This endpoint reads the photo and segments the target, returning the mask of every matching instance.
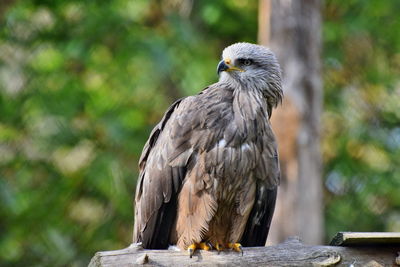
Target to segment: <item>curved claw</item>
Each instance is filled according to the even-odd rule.
[[[208,251],[212,249],[211,245],[205,242],[200,242],[202,243],[194,243],[189,246],[187,250],[189,253],[190,258],[192,258],[193,255],[197,248],[198,249]]]
[[[219,252],[223,250],[222,246],[218,243],[216,243],[215,247],[218,252],[219,255],[221,253]]]
[[[243,256],[243,250],[241,245],[239,243],[239,247],[238,245],[237,250],[235,248],[236,251],[241,252],[241,256]]]
[[[193,244],[189,246],[188,249],[189,255],[191,259],[197,247],[197,245],[195,244]]]
[[[192,249],[188,249],[190,259],[191,257],[192,259],[193,253],[194,255],[194,250]]]
[[[239,243],[229,243],[228,246],[230,248],[237,252],[240,252],[243,257],[243,252],[242,245]]]

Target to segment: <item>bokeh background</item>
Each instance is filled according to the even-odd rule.
[[[238,41],[257,42],[259,1],[244,0],[202,1],[168,0],[65,1],[61,0],[1,0],[0,11],[0,266],[85,266],[96,251],[120,249],[130,245],[133,225],[133,199],[138,171],[137,164],[142,148],[151,130],[171,103],[179,97],[196,93],[217,79],[215,71],[223,47]],[[400,231],[400,18],[400,2],[396,0],[351,0],[347,1],[327,0],[322,3],[322,78],[324,85],[321,142],[323,164],[324,224],[324,244],[338,231]]]

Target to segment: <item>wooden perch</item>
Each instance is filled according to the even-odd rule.
[[[382,245],[400,245],[400,232],[339,232],[333,239],[329,245],[342,246],[362,246],[369,245],[373,246]]]
[[[140,247],[132,245],[126,249],[102,252],[98,252],[91,260],[89,267],[105,267],[118,266],[122,267],[143,266],[251,266],[355,266],[353,267],[362,266],[376,267],[385,266],[400,266],[400,242],[394,242],[393,237],[389,245],[383,245],[379,242],[375,245],[369,241],[367,245],[356,245],[351,247],[335,246],[314,246],[304,245],[296,236],[288,239],[283,243],[273,246],[244,248],[244,255],[231,251],[224,251],[218,254],[218,251],[196,251],[192,259],[186,252],[167,250],[146,250]],[[340,233],[337,235],[342,235],[345,233]],[[360,234],[369,234],[367,233],[357,233]]]

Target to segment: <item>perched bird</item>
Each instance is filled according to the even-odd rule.
[[[135,208],[134,242],[141,242],[144,248],[161,249],[174,245],[189,251],[191,257],[195,249],[231,249],[242,251],[241,246],[264,246],[266,241],[275,205],[280,175],[276,141],[269,121],[272,110],[282,100],[281,75],[280,67],[274,54],[266,47],[248,43],[236,43],[224,49],[221,60],[218,65],[219,81],[207,87],[197,95],[179,99],[168,109],[160,122],[153,130],[143,150],[139,163],[140,173],[136,189]]]

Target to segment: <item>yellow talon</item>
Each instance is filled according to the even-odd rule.
[[[219,255],[220,251],[224,250],[223,249],[223,247],[218,243],[216,243],[215,247],[218,252]]]
[[[195,250],[196,250],[197,246],[197,244],[191,244],[188,248],[188,250],[190,258],[192,258],[193,255]]]
[[[190,257],[191,259],[193,255],[197,248],[198,249],[207,251],[211,250],[211,246],[204,242],[200,242],[202,243],[194,243],[189,246],[187,250],[188,250]]]
[[[196,249],[198,249],[208,251],[212,249],[212,245],[210,243],[204,242],[200,242],[202,243],[194,243],[189,246],[188,245],[188,251],[191,259]],[[214,247],[218,252],[219,255],[220,251],[224,250],[224,247],[231,249],[237,252],[241,252],[241,253],[243,257],[243,252],[242,245],[239,243],[229,243],[225,245],[225,246],[219,243],[215,243]]]
[[[242,245],[239,243],[228,243],[228,247],[231,249],[232,249],[237,252],[241,252],[241,253],[243,257],[243,252]]]
[[[211,246],[204,242],[200,243],[199,243],[197,247],[198,248],[202,250],[208,251],[211,250]]]

